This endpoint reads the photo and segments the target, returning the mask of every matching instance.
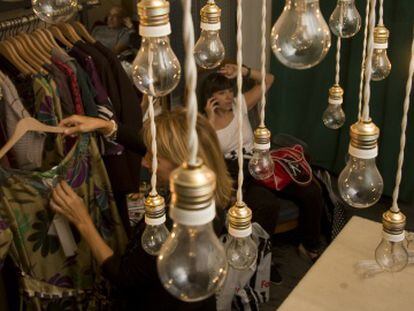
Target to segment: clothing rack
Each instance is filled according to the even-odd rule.
[[[36,28],[42,22],[36,14],[33,13],[1,21],[0,22],[0,36],[2,39],[7,31],[13,32],[14,31],[20,31],[23,27],[27,27],[28,31],[31,27]],[[88,0],[83,3],[78,5],[78,12],[81,12],[83,10],[98,6],[101,4],[100,0]],[[66,9],[61,9],[64,10]]]

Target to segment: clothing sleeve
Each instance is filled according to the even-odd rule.
[[[142,156],[144,156],[146,152],[146,148],[143,141],[143,136],[142,129],[136,128],[120,123],[118,123],[118,130],[116,142],[121,144],[127,149]]]
[[[11,244],[13,240],[13,236],[11,231],[9,227],[6,222],[2,219],[2,218],[0,214],[0,272],[3,266],[4,262],[4,261],[8,253]]]
[[[130,35],[131,31],[126,28],[122,28],[124,29],[121,29],[119,35],[118,40],[116,44],[118,45],[125,46],[129,47],[130,45]]]

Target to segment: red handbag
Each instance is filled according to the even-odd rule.
[[[274,172],[272,176],[264,180],[257,180],[257,182],[264,186],[273,190],[277,190],[279,191],[283,189],[293,181],[299,185],[306,186],[312,181],[312,170],[305,157],[303,147],[300,145],[295,145],[292,147],[287,147],[274,150],[270,152],[272,158],[274,162]]]

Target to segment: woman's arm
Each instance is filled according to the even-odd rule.
[[[250,69],[250,74],[248,68],[244,67],[243,66],[242,71],[243,78],[244,77],[253,79],[256,83],[256,85],[243,94],[245,98],[248,111],[249,110],[256,106],[260,100],[262,95],[261,86],[261,80],[262,76],[260,71],[254,69]],[[227,77],[227,78],[232,79],[236,78],[237,74],[237,65],[233,64],[227,64],[218,71]],[[266,89],[266,93],[272,85],[274,81],[274,77],[271,73],[266,73],[265,79]]]
[[[73,115],[62,120],[59,125],[67,128],[64,133],[66,135],[73,135],[81,133],[87,133],[97,131],[104,136],[108,135],[114,131],[114,127],[115,125],[113,121],[104,120],[99,118],[95,118],[78,115]],[[146,150],[140,129],[128,126],[121,123],[117,123],[117,130],[116,141],[131,151],[141,155],[142,156],[146,154]]]
[[[87,243],[91,250],[94,257],[100,265],[113,255],[113,251],[102,238],[98,232],[91,218],[83,201],[65,181],[61,181],[55,188],[52,194],[52,198],[50,204],[53,210],[65,216],[69,221],[73,223],[80,233],[83,238]]]

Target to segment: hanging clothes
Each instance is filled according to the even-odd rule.
[[[35,132],[29,132],[16,143],[12,149],[13,157],[16,163],[16,166],[22,169],[32,170],[41,167],[42,163],[42,155],[45,138],[45,135]],[[30,116],[30,115],[23,105],[11,80],[0,71],[0,86],[2,89],[4,100],[4,120],[2,120],[7,132],[7,136],[10,137],[13,133],[18,122],[22,119]]]
[[[106,281],[101,277],[99,268],[93,259],[92,253],[85,242],[79,238],[79,234],[74,232],[78,248],[77,256],[66,258],[56,236],[50,235],[49,230],[54,216],[49,207],[49,202],[53,186],[61,179],[65,179],[68,183],[86,203],[96,227],[107,244],[118,254],[122,253],[126,244],[126,238],[113,198],[106,172],[95,142],[90,135],[84,134],[63,161],[57,166],[47,172],[34,172],[19,170],[6,170],[0,167],[0,240],[4,241],[0,246],[0,261],[4,259],[7,249],[18,270],[22,293],[25,295],[26,308],[44,309],[48,308],[86,310],[96,310],[106,303],[102,290],[106,289]]]

